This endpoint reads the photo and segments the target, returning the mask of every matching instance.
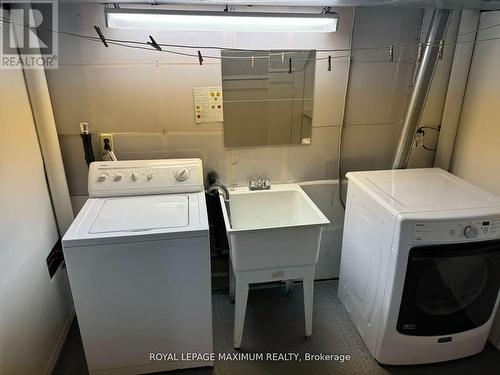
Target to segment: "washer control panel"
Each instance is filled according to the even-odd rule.
[[[89,167],[88,188],[90,197],[101,197],[135,195],[180,193],[197,192],[203,191],[203,178],[202,161],[198,159],[166,159],[162,160],[120,161],[93,162]]]
[[[415,223],[413,227],[413,240],[417,242],[447,242],[485,240],[492,239],[500,237],[500,217],[491,217],[457,221],[442,221]]]

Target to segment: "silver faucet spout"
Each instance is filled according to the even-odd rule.
[[[213,184],[209,186],[206,190],[207,193],[209,193],[215,190],[219,190],[218,191],[223,193],[225,202],[228,202],[230,197],[228,188],[224,185],[220,183],[213,183]]]

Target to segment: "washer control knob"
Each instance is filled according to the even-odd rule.
[[[116,181],[118,181],[122,180],[123,176],[121,173],[117,173],[114,177],[115,182]]]
[[[466,226],[464,230],[464,236],[470,239],[477,237],[478,233],[478,229],[472,226]]]
[[[107,173],[103,173],[98,176],[98,180],[99,182],[103,182],[107,179],[108,175]]]
[[[137,172],[132,172],[131,175],[132,180],[136,181],[137,179],[138,181],[138,177],[139,177]]]
[[[184,181],[188,179],[189,177],[189,170],[185,169],[187,168],[183,168],[178,170],[177,170],[174,175],[175,179],[178,181]]]
[[[151,170],[150,172],[148,172],[146,176],[148,180],[152,180],[154,176],[154,174]]]

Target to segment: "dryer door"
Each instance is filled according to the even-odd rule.
[[[401,334],[419,336],[431,336],[452,334],[469,330],[481,326],[489,320],[494,310],[499,293],[500,281],[500,240],[468,243],[439,245],[416,247],[410,250],[401,305],[398,318],[397,329]]]

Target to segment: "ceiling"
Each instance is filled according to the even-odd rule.
[[[449,8],[472,9],[491,10],[500,9],[500,0],[248,0],[244,1],[240,0],[156,0],[145,1],[135,0],[113,0],[109,1],[103,0],[59,0],[60,2],[71,3],[107,3],[118,4],[149,4],[153,3],[158,4],[220,5],[265,5],[302,6],[330,6],[335,7],[358,6],[399,6],[425,8]]]

